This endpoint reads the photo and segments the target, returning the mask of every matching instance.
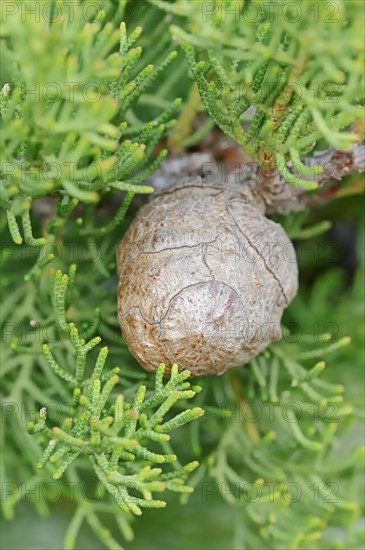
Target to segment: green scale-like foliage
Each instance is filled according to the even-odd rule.
[[[139,386],[133,404],[124,403],[123,394],[117,396],[113,405],[108,407],[108,400],[119,379],[119,368],[102,375],[109,348],[103,347],[98,354],[91,377],[85,378],[87,354],[101,342],[98,336],[87,342],[81,338],[75,324],[65,322],[65,307],[66,291],[69,279],[67,275],[58,271],[53,275],[52,300],[61,329],[68,332],[71,343],[75,351],[74,373],[68,372],[56,362],[48,345],[43,343],[42,350],[51,369],[62,379],[70,383],[73,388],[73,396],[70,410],[73,416],[65,420],[63,428],[55,427],[51,430],[46,425],[46,408],[41,409],[38,422],[28,424],[30,433],[43,432],[52,439],[37,466],[42,469],[47,462],[61,462],[52,477],[59,479],[70,464],[82,453],[89,457],[100,480],[122,508],[140,515],[140,507],[163,507],[165,502],[152,500],[151,491],[163,491],[166,487],[178,491],[190,490],[181,486],[178,480],[196,467],[198,463],[192,463],[176,471],[161,475],[161,469],[152,469],[147,465],[134,474],[135,465],[128,474],[128,463],[137,459],[148,462],[162,464],[176,461],[176,455],[155,453],[147,449],[144,442],[148,440],[163,444],[171,439],[167,433],[204,414],[201,408],[189,409],[164,422],[164,417],[178,400],[193,398],[200,387],[192,389],[187,381],[190,372],[179,373],[176,365],[172,368],[170,381],[164,386],[163,379],[165,367],[161,364],[156,373],[155,392],[146,399],[146,386]],[[128,495],[128,485],[142,493],[143,499]],[[117,471],[121,460],[126,471]]]
[[[349,149],[362,136],[346,131],[351,124],[363,119],[362,109],[364,84],[363,69],[364,57],[363,6],[361,2],[349,0],[328,3],[315,0],[296,0],[292,3],[240,0],[215,0],[211,2],[181,0],[172,4],[161,0],[150,0],[152,4],[174,15],[177,19],[170,29],[176,40],[182,44],[204,106],[217,125],[264,168],[276,166],[286,180],[296,186],[306,189],[315,189],[318,185],[318,169],[305,166],[301,160],[312,150],[319,139],[323,139],[327,145],[340,149]],[[294,172],[288,170],[288,161]]]
[[[96,476],[100,483],[111,496],[118,508],[125,512],[141,515],[141,508],[161,508],[166,505],[165,501],[153,499],[152,493],[168,490],[184,494],[193,490],[183,483],[185,479],[198,465],[197,460],[181,466],[171,448],[169,433],[200,417],[204,412],[200,407],[188,408],[184,406],[185,401],[192,398],[202,389],[188,383],[189,371],[179,373],[177,365],[172,367],[169,381],[163,381],[165,366],[161,364],[156,373],[154,389],[141,385],[136,388],[133,402],[128,402],[118,388],[120,368],[115,367],[103,373],[108,354],[108,347],[101,347],[90,375],[88,355],[101,341],[101,337],[94,337],[87,341],[81,337],[75,324],[66,322],[67,311],[66,300],[67,288],[75,275],[75,266],[71,265],[69,275],[50,271],[50,288],[53,322],[48,319],[49,335],[61,334],[54,353],[51,346],[45,343],[40,347],[49,369],[46,377],[52,381],[52,392],[34,389],[30,380],[22,375],[29,372],[29,363],[20,374],[8,400],[12,406],[16,397],[18,404],[29,403],[29,399],[23,401],[18,393],[25,391],[40,403],[56,405],[57,420],[63,419],[61,423],[50,427],[47,421],[47,406],[41,407],[37,420],[28,422],[27,429],[30,434],[38,434],[39,444],[49,441],[36,466],[40,471],[48,464],[54,479],[58,480],[79,457],[86,456],[90,461]],[[13,514],[13,509],[22,497],[22,485],[3,503],[4,514],[10,518]],[[37,359],[39,345],[28,347],[20,345],[15,339],[10,347],[21,358],[24,353]],[[3,463],[4,480],[11,467],[12,454]],[[76,480],[80,492],[83,478],[74,470],[70,479]],[[161,466],[170,463],[174,463],[174,469],[165,471],[160,467],[151,467],[156,464]],[[22,427],[21,415],[15,421],[18,429]],[[77,531],[72,523],[72,538],[76,537]],[[65,389],[64,381],[71,386],[69,394]],[[171,415],[172,407],[180,411]],[[111,547],[118,548],[119,544],[114,541]],[[103,535],[104,542],[110,543]],[[57,377],[61,379],[62,383],[57,382]],[[76,518],[81,513],[78,509]]]
[[[206,378],[191,387],[187,374],[172,369],[170,380],[163,379],[164,366],[159,367],[155,379],[139,368],[122,339],[117,322],[115,248],[128,224],[127,211],[136,194],[153,192],[144,182],[167,154],[160,142],[172,126],[182,98],[187,99],[178,123],[205,108],[210,115],[192,135],[183,134],[184,144],[199,142],[215,122],[263,167],[276,164],[288,181],[305,188],[314,187],[314,175],[300,162],[318,142],[344,149],[359,137],[347,130],[361,116],[361,33],[360,2],[335,0],[337,25],[323,2],[297,1],[302,17],[293,21],[294,7],[270,22],[269,2],[229,1],[103,2],[103,12],[81,11],[84,2],[75,2],[75,10],[60,9],[67,3],[53,2],[53,21],[22,16],[21,10],[8,17],[2,27],[5,65],[1,96],[2,150],[1,200],[6,213],[1,224],[2,351],[3,453],[0,475],[7,492],[1,502],[5,518],[14,518],[23,499],[53,478],[55,486],[75,489],[66,501],[73,514],[65,537],[64,548],[76,548],[84,521],[108,549],[121,548],[119,539],[133,540],[132,519],[146,507],[164,507],[158,493],[181,492],[182,502],[199,502],[197,522],[210,521],[214,494],[227,504],[234,529],[224,548],[356,548],[362,546],[359,520],[364,514],[361,502],[363,448],[356,433],[363,417],[359,367],[363,323],[361,279],[357,278],[353,297],[343,294],[332,271],[320,278],[310,291],[301,291],[284,318],[284,339],[245,367],[215,379]],[[288,234],[297,241],[307,239],[308,247],[330,224],[303,215],[292,216],[284,221]],[[52,507],[44,496],[29,499],[43,518]],[[90,480],[97,485],[98,498],[87,500],[82,490]],[[250,5],[259,7],[260,25],[248,12]],[[175,502],[169,502],[174,518],[184,514]],[[179,528],[180,518],[173,526],[162,524],[160,532]],[[296,166],[296,176],[284,169],[290,161]],[[293,331],[293,323],[304,328],[299,339]],[[224,10],[233,9],[237,17],[221,17]],[[300,85],[301,95],[288,86],[291,81]],[[119,23],[131,13],[132,25]],[[115,520],[111,532],[105,515]],[[146,513],[135,531],[142,532]],[[298,502],[294,502],[298,488],[303,492]],[[333,320],[342,330],[333,331]]]
[[[50,232],[61,227],[79,202],[92,205],[88,215],[103,196],[117,190],[126,192],[116,216],[109,224],[99,229],[93,227],[91,233],[104,234],[118,226],[135,193],[151,193],[153,188],[141,185],[167,155],[165,148],[155,155],[155,146],[174,123],[173,116],[180,103],[179,98],[172,102],[164,112],[152,120],[143,122],[134,115],[132,126],[127,123],[134,106],[144,92],[161,74],[177,56],[172,50],[156,68],[152,64],[136,69],[141,62],[142,48],[135,45],[143,29],[137,27],[128,36],[124,22],[115,30],[115,20],[108,21],[108,11],[95,12],[95,4],[84,11],[80,8],[70,10],[68,6],[58,3],[61,16],[55,16],[51,24],[43,17],[25,17],[21,8],[12,16],[5,18],[2,31],[6,44],[3,52],[8,64],[7,72],[10,82],[3,86],[1,94],[1,115],[2,121],[1,142],[2,160],[1,194],[2,206],[6,208],[10,232],[15,243],[20,244],[24,241],[31,246],[43,246],[47,240],[34,237],[29,213],[34,199],[54,195],[57,199],[57,218],[53,220]],[[118,18],[123,15],[126,2],[119,2]],[[38,3],[27,2],[26,10],[37,9]],[[85,22],[85,13],[90,16]]]

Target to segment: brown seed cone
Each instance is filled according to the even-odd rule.
[[[131,352],[146,370],[155,371],[160,362],[170,366],[175,362],[183,369],[189,369],[193,375],[220,375],[230,368],[238,367],[248,362],[271,343],[281,337],[280,322],[283,311],[296,294],[298,283],[297,265],[293,246],[281,226],[267,219],[249,191],[238,185],[198,184],[178,185],[154,196],[138,213],[119,246],[117,256],[119,281],[118,296],[118,315],[123,336]]]

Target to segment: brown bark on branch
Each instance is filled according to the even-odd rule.
[[[262,208],[268,215],[279,214],[286,214],[318,206],[339,196],[340,182],[347,175],[365,172],[365,144],[356,144],[350,151],[340,151],[332,149],[320,152],[315,152],[311,157],[304,159],[303,164],[308,167],[321,166],[323,171],[315,178],[319,186],[315,192],[307,192],[286,182],[276,169],[269,171],[261,169],[256,162],[248,161],[241,166],[236,162],[225,163],[216,161],[211,153],[199,153],[187,154],[181,157],[168,159],[157,173],[148,181],[158,192],[183,181],[187,185],[202,181],[214,185],[224,185],[228,183],[238,183],[248,186]],[[313,176],[300,176],[304,179],[313,180]],[[287,171],[291,171],[290,164]]]

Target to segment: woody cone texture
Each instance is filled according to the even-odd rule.
[[[280,321],[284,310],[296,294],[298,285],[298,270],[293,245],[281,226],[266,218],[262,209],[248,189],[239,185],[202,184],[200,185],[180,185],[154,196],[138,213],[118,248],[117,259],[119,280],[118,295],[118,315],[123,336],[131,352],[145,370],[154,371],[161,362],[170,365],[177,363],[181,369],[190,369],[192,376],[207,375],[221,375],[228,369],[243,366],[274,341],[281,338]]]

